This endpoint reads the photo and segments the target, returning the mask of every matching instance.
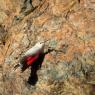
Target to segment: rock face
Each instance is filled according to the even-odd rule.
[[[0,42],[2,42],[0,45],[0,95],[95,95],[95,28],[94,30],[95,24],[95,1],[93,0],[33,0],[33,6],[36,8],[31,12],[27,13],[27,15],[22,15],[24,14],[20,13],[21,7],[23,0],[0,0],[0,23],[2,27],[0,27]],[[19,63],[21,56],[23,56],[24,52],[28,50],[30,48],[37,42],[41,40],[46,40],[49,39],[49,40],[50,41],[45,44],[45,51],[47,51],[49,47],[53,47],[51,48],[58,50],[47,53],[44,57],[43,63],[40,69],[35,68],[36,72],[34,76],[31,76],[33,72],[33,68],[29,68],[24,72],[20,74],[19,72],[16,73],[12,72],[13,66]],[[3,38],[3,43],[2,41]]]

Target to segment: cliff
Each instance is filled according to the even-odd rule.
[[[32,4],[33,4],[34,8],[33,10],[25,12],[20,13],[23,4],[23,0],[0,0],[0,95],[95,95],[95,28],[94,30],[95,24],[95,1],[93,0],[33,0]],[[31,48],[36,43],[42,40],[48,40],[49,38],[49,40],[45,45],[45,52],[48,51],[49,47],[50,47],[57,50],[58,51],[52,51],[45,55],[43,59],[44,59],[42,65],[40,69],[37,69],[35,77],[31,77],[32,70],[29,67],[25,72],[21,73],[19,72],[13,73],[12,70],[14,65],[18,64],[21,57],[23,56],[24,52]],[[28,81],[32,82],[29,84],[26,82]]]

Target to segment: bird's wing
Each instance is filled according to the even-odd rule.
[[[26,56],[30,55],[34,55],[38,52],[40,51],[39,47],[35,46],[34,47],[28,50],[24,55]]]
[[[30,65],[38,59],[39,55],[39,53],[36,54],[31,56],[31,55],[26,57],[26,59],[25,59],[27,64]]]

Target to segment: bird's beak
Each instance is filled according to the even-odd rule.
[[[46,40],[41,42],[41,43],[45,43],[50,40]]]

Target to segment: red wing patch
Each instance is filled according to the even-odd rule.
[[[26,59],[27,64],[30,65],[38,59],[39,55],[39,54],[34,55],[36,56],[28,56]]]

